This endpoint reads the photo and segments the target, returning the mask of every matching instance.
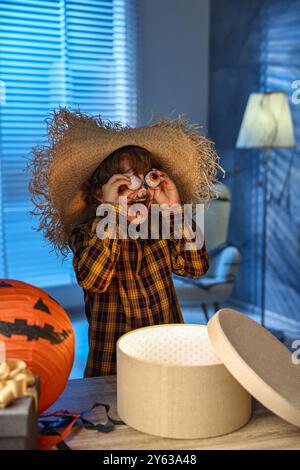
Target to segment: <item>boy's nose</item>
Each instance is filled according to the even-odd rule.
[[[144,189],[148,189],[148,186],[144,178],[144,175],[142,174],[140,174],[138,175],[141,181],[141,187],[138,189],[146,188]]]
[[[142,197],[142,196],[146,195],[147,191],[148,190],[144,187],[141,187],[137,192],[138,197]]]
[[[139,190],[143,188],[145,188],[147,190],[149,186],[147,184],[144,178],[144,175],[143,174],[139,174],[138,176],[140,180],[141,184],[140,188],[139,189]]]

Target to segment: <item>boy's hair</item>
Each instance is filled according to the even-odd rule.
[[[91,207],[97,207],[99,204],[99,190],[114,174],[122,172],[122,162],[125,159],[129,161],[133,170],[137,173],[145,173],[155,166],[156,169],[161,169],[159,164],[154,159],[151,153],[142,147],[130,145],[119,148],[116,150],[103,160],[101,164],[96,168],[88,180],[82,185],[82,193],[85,204]]]

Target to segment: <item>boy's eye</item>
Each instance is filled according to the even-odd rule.
[[[142,183],[141,179],[137,176],[133,175],[134,176],[130,176],[130,178],[131,182],[129,186],[128,184],[128,189],[132,190],[136,190],[140,188],[142,184]]]
[[[160,177],[155,171],[149,171],[145,177],[145,180],[148,186],[153,188],[157,187],[160,183],[161,182]]]

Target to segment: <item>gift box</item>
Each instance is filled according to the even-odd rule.
[[[17,359],[12,359],[0,363],[0,450],[26,450],[37,449],[38,427],[37,428],[38,401],[40,386],[39,376],[32,374],[27,368],[25,362]]]
[[[34,397],[30,396],[25,396],[16,399],[7,406],[6,408],[0,409],[0,450],[31,450],[37,448],[37,438],[38,434],[37,423],[37,414]]]

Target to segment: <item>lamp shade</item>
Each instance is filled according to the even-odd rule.
[[[237,148],[262,148],[295,147],[295,139],[293,123],[287,95],[282,92],[272,92],[270,93],[254,93],[249,96],[248,102],[244,114],[236,145]]]

